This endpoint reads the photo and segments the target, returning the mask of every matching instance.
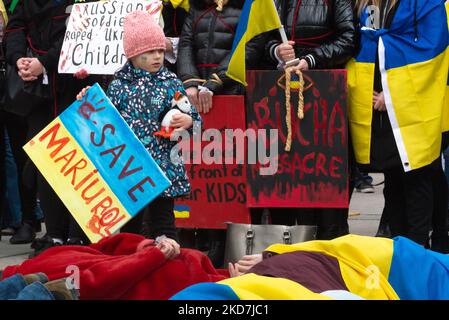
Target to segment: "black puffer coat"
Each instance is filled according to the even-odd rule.
[[[177,65],[178,75],[183,82],[186,88],[197,86],[202,83],[195,81],[188,81],[194,79],[203,79],[207,81],[204,85],[216,94],[243,94],[243,87],[225,75],[229,61],[235,32],[239,21],[243,0],[230,0],[221,12],[217,11],[215,3],[209,0],[191,0],[191,6],[189,14],[186,19],[180,39]],[[222,86],[213,80],[213,73],[217,75],[223,83]]]
[[[344,65],[353,54],[355,43],[355,30],[353,9],[351,0],[276,0],[276,4],[281,18],[281,22],[284,26],[288,39],[296,42],[295,47],[296,57],[305,58],[308,62],[310,69],[315,68],[319,69],[340,67]],[[277,39],[269,41],[266,46],[266,52],[276,64],[278,62],[274,57],[274,49],[280,42],[279,33],[276,31],[272,33]]]

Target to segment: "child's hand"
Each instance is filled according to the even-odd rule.
[[[85,69],[81,69],[77,71],[73,76],[78,79],[81,80],[86,78],[90,75],[89,74]]]
[[[164,255],[167,259],[173,259],[179,255],[180,253],[180,246],[175,240],[168,238],[164,237],[161,241],[157,241],[156,247],[161,250]]]
[[[82,89],[82,90],[76,97],[77,100],[82,100],[83,96],[84,96],[91,86],[88,86]]]
[[[186,114],[182,113],[178,114],[173,115],[170,125],[172,127],[176,128],[176,130],[183,130],[188,129],[193,125],[193,121],[192,117]]]

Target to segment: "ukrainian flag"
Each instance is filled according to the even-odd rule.
[[[444,121],[446,88],[448,81],[449,57],[449,41],[448,20],[443,1],[439,0],[401,0],[389,29],[376,30],[364,27],[359,30],[361,35],[360,52],[348,63],[349,123],[357,162],[361,164],[370,164],[370,157],[373,85],[376,57],[378,55],[383,90],[388,114],[403,167],[406,172],[429,164],[439,157],[441,150],[441,134],[449,124]],[[361,23],[368,20],[363,15],[360,19]]]
[[[240,16],[240,21],[238,25],[234,40],[228,69],[226,73],[228,77],[247,86],[246,79],[245,48],[247,42],[258,35],[281,27],[280,19],[275,8],[273,0],[246,0]]]
[[[349,235],[332,240],[320,241],[312,241],[291,245],[277,244],[269,247],[265,250],[278,255],[302,251],[317,255],[326,255],[328,259],[319,259],[329,269],[334,268],[330,259],[336,261],[339,272],[338,278],[342,279],[348,291],[356,296],[369,300],[449,300],[449,255],[441,254],[428,250],[406,238],[398,237],[392,239],[371,237],[355,235]],[[326,300],[334,298],[322,292],[316,292],[306,286],[287,278],[264,276],[250,273],[241,276],[224,280],[217,283],[201,283],[188,287],[171,298],[175,300],[249,300],[266,299],[273,300],[284,299],[307,300]],[[286,265],[284,274],[288,275],[297,272],[311,272],[306,268],[299,270],[293,265]],[[267,263],[273,257],[260,263]]]
[[[445,103],[443,111],[442,122],[442,131],[444,132],[448,132],[449,130],[449,75],[448,77],[445,99]],[[446,6],[446,10],[448,23],[448,29],[449,27],[449,1],[446,1],[445,6]]]
[[[189,0],[164,0],[164,2],[170,2],[173,6],[175,9],[179,7],[183,8],[186,12],[189,12],[190,7],[189,2]]]

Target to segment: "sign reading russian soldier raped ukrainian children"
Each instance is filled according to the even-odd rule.
[[[247,169],[248,187],[248,206],[253,207],[294,207],[341,208],[348,207],[348,140],[346,98],[346,70],[341,70],[304,72],[303,96],[304,100],[304,119],[298,118],[299,82],[292,77],[290,82],[291,114],[291,151],[285,151],[288,134],[286,114],[286,81],[284,72],[276,71],[248,71],[247,106],[247,128],[265,129],[275,135],[265,135],[266,142],[277,149],[276,165],[271,165],[272,169],[260,174],[261,164],[249,164]]]
[[[23,148],[72,214],[92,242],[96,242],[102,238],[115,232],[125,224],[153,199],[170,186],[170,182],[103,92],[99,85],[95,84],[87,93],[82,101],[76,101],[29,142]]]
[[[58,69],[59,73],[75,73],[82,69],[86,70],[89,74],[113,74],[117,71],[125,64],[126,60],[123,47],[123,34],[124,18],[128,13],[139,10],[144,10],[150,12],[159,23],[161,14],[162,4],[160,0],[114,0],[112,1],[101,1],[90,3],[78,4],[74,4],[72,10],[69,20],[60,56]]]

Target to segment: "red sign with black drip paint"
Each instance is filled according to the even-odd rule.
[[[291,104],[291,126],[292,134],[291,151],[284,151],[287,139],[285,79],[284,71],[251,71],[247,73],[248,81],[246,111],[247,129],[266,129],[266,145],[278,143],[277,165],[271,174],[260,175],[262,164],[247,164],[247,203],[249,207],[304,207],[327,208],[348,208],[348,134],[347,111],[347,82],[345,70],[304,71],[304,118],[300,120],[297,115],[298,101],[298,81],[292,77],[290,88]],[[276,139],[270,138],[269,131],[278,129]],[[270,165],[273,166],[273,158]]]

